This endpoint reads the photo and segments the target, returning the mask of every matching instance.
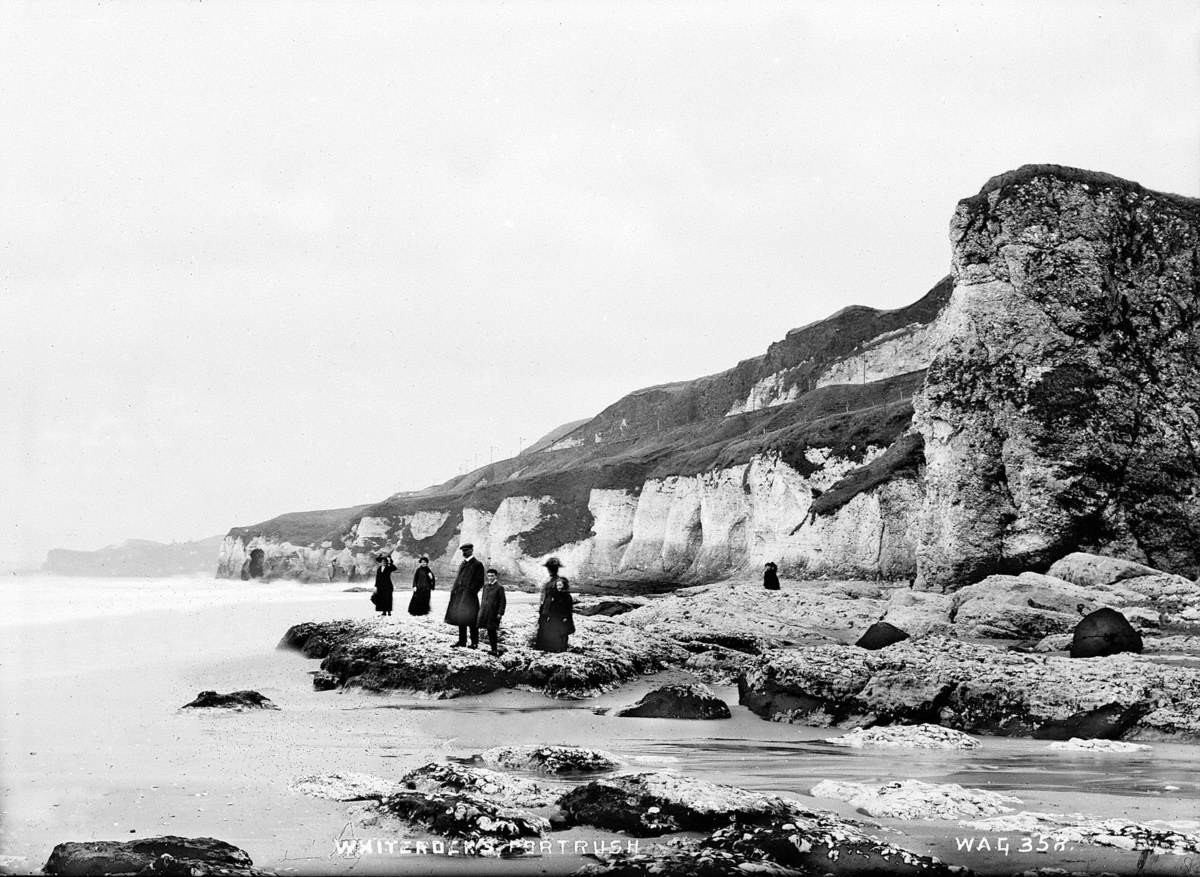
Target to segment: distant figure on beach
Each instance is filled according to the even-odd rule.
[[[393,586],[390,574],[397,569],[390,556],[386,554],[376,556],[377,566],[375,585],[375,590],[372,595],[372,601],[382,616],[391,616],[393,607]]]
[[[569,581],[557,574],[562,564],[557,557],[552,557],[544,563],[550,574],[550,578],[543,586],[539,610],[539,620],[535,646],[539,650],[553,652],[562,652],[568,650],[568,636],[576,631],[573,621],[573,600],[569,590]]]
[[[467,645],[467,634],[470,633],[470,648],[478,648],[478,635],[479,594],[484,582],[485,574],[483,564],[473,556],[473,544],[467,543],[460,548],[464,556],[451,590],[444,622],[458,627],[459,638],[453,647],[461,647]]]
[[[498,571],[489,568],[486,573],[486,579],[480,595],[480,606],[477,621],[477,626],[486,630],[490,647],[491,654],[498,657],[500,653],[498,647],[498,635],[500,624],[506,608],[506,597],[504,588],[500,583]]]
[[[780,583],[777,572],[777,565],[773,562],[766,562],[763,577],[763,585],[766,590],[780,590]]]
[[[419,559],[419,565],[414,573],[412,585],[413,589],[412,596],[407,610],[410,615],[417,616],[429,615],[431,591],[435,588],[435,576],[429,565],[428,557],[422,555]]]

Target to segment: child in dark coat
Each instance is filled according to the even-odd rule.
[[[494,569],[488,569],[483,587],[480,593],[480,605],[477,622],[478,627],[486,630],[492,655],[499,656],[498,641],[498,632],[506,607],[505,591],[499,580],[498,572]]]

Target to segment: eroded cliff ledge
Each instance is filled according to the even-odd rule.
[[[924,438],[925,491],[918,556],[920,587],[961,587],[994,572],[1042,568],[1072,550],[1091,550],[1135,560],[1194,578],[1200,569],[1200,464],[1197,453],[1200,388],[1200,201],[1150,191],[1116,177],[1054,166],[1028,166],[991,179],[977,196],[960,201],[951,223],[955,291],[930,335],[932,361],[915,403],[915,424]]]

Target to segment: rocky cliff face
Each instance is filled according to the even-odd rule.
[[[485,560],[522,582],[538,580],[543,558],[557,553],[577,583],[692,583],[747,573],[774,559],[785,576],[916,578],[923,589],[956,589],[997,573],[1042,568],[1078,549],[1122,557],[1193,577],[1200,569],[1200,203],[1104,175],[1053,166],[1029,166],[990,180],[979,194],[960,202],[952,220],[953,273],[910,307],[885,312],[856,306],[791,332],[759,356],[719,374],[633,392],[587,421],[562,426],[518,456],[430,488],[354,509],[295,514],[230,531],[221,550],[220,573],[328,579],[368,574],[374,553],[390,550],[402,568],[428,553],[443,579],[453,571],[457,545],[470,540]]]
[[[918,561],[921,587],[959,587],[991,573],[1044,566],[1077,548],[1116,555],[1194,577],[1200,570],[1200,459],[1197,454],[1200,382],[1200,201],[1152,192],[1111,176],[1049,166],[1030,166],[990,180],[979,194],[960,202],[952,220],[954,292],[931,334],[932,362],[916,402],[915,422],[924,440],[926,472]]]
[[[826,320],[789,333],[763,355],[716,376],[634,392],[591,419],[556,430],[524,453],[431,488],[360,508],[290,515],[230,532],[221,549],[218,575],[326,580],[368,576],[376,553],[390,550],[403,570],[424,552],[443,578],[453,573],[458,545],[470,541],[484,560],[521,582],[543,578],[542,560],[555,553],[577,583],[627,583],[636,587],[717,579],[776,560],[784,574],[901,578],[915,575],[916,520],[923,496],[920,474],[920,438],[910,432],[912,393],[919,387],[927,359],[919,342],[951,290],[947,279],[910,307],[894,311],[848,308]]]

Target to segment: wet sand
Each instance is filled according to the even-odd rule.
[[[667,769],[759,790],[802,796],[820,779],[886,782],[905,777],[1016,793],[1025,809],[1164,820],[1200,818],[1200,772],[1192,747],[1158,743],[1152,752],[1121,756],[1050,752],[1043,741],[987,738],[979,751],[896,753],[846,750],[820,743],[831,731],[765,722],[736,705],[736,690],[720,689],[735,717],[718,723],[615,718],[595,710],[631,702],[665,678],[646,679],[590,702],[561,702],[523,691],[449,700],[356,691],[314,692],[308,674],[320,663],[274,648],[285,630],[299,621],[372,615],[366,593],[342,593],[343,585],[251,585],[183,580],[131,583],[33,578],[5,584],[3,635],[8,642],[0,672],[3,702],[1,863],[12,873],[36,870],[57,842],[173,834],[217,837],[245,849],[259,866],[283,873],[569,873],[584,862],[572,846],[618,840],[613,834],[582,828],[554,837],[569,842],[534,860],[487,860],[390,854],[348,859],[337,854],[337,837],[420,838],[395,826],[363,824],[364,807],[297,795],[287,785],[300,776],[350,770],[393,779],[430,759],[461,758],[497,744],[572,743],[611,749],[635,769]],[[952,823],[882,821],[907,847],[995,874],[1053,865],[1078,870],[1136,871],[1138,855],[1090,847],[1045,855],[956,850],[956,837],[979,836]],[[278,704],[280,711],[180,711],[200,690],[256,689]],[[1187,873],[1198,865],[1194,857],[1161,855],[1148,858],[1143,874]],[[532,611],[530,595],[512,594],[510,613]],[[852,808],[842,802],[808,799],[813,804],[853,817]],[[455,634],[438,621],[446,594],[438,592],[428,622]],[[402,613],[408,594],[397,591],[397,614]],[[58,599],[63,619],[45,606]]]

